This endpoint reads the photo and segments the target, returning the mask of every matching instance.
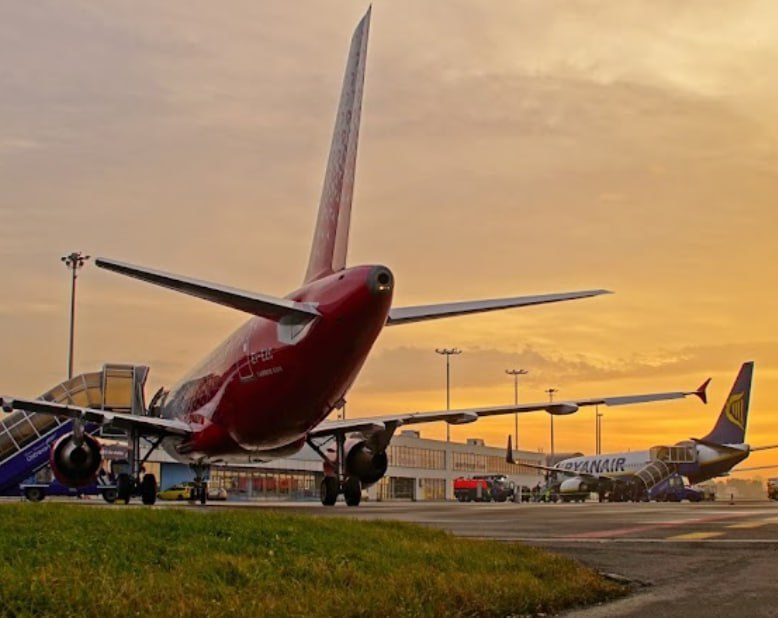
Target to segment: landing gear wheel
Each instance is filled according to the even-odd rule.
[[[117,490],[113,488],[109,488],[102,491],[102,496],[105,501],[110,504],[114,503],[117,498]]]
[[[157,495],[157,485],[155,476],[152,474],[145,474],[142,479],[141,484],[141,494],[143,505],[152,505],[155,503]]]
[[[117,480],[117,494],[118,500],[123,501],[125,505],[128,504],[130,500],[132,492],[132,481],[127,473],[119,473]]]
[[[336,503],[339,492],[339,483],[337,478],[333,476],[325,476],[320,485],[320,498],[323,505],[328,506],[332,506]]]
[[[362,495],[361,488],[361,483],[358,477],[348,477],[343,484],[343,492],[345,501],[348,506],[358,506],[360,503]]]
[[[45,492],[42,488],[36,487],[28,487],[24,489],[24,495],[27,500],[31,502],[39,502],[45,498]]]

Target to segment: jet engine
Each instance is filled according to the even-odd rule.
[[[385,451],[375,452],[364,440],[352,440],[345,443],[345,470],[347,476],[353,476],[358,477],[363,486],[368,486],[374,484],[383,477],[386,472],[388,465],[388,459]]]
[[[81,487],[89,484],[95,479],[101,466],[101,448],[99,443],[94,437],[85,433],[78,439],[74,433],[70,433],[61,437],[52,447],[50,454],[50,464],[54,475],[58,481],[69,487]]]
[[[588,492],[589,491],[587,483],[581,477],[575,477],[564,480],[560,485],[559,494]]]

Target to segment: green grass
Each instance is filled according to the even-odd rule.
[[[396,522],[368,522],[299,516],[250,509],[204,513],[182,509],[104,508],[42,503],[0,505],[0,615],[149,616],[502,616],[534,614],[602,601],[624,594],[623,589],[570,560],[522,545],[460,539],[443,532]]]

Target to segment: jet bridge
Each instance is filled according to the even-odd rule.
[[[0,415],[0,494],[16,493],[18,485],[48,464],[51,445],[60,437],[72,431],[73,424],[70,418],[17,410],[5,415]],[[125,413],[141,414],[145,412],[144,388],[149,369],[145,366],[122,364],[105,364],[101,371],[78,375],[57,385],[43,394],[38,399],[51,402]],[[98,433],[99,427],[89,424],[85,429],[90,433]]]

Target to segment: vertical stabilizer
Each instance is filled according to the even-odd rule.
[[[750,395],[754,365],[753,360],[743,364],[715,425],[713,429],[703,440],[720,444],[741,444],[745,442],[745,438],[750,400]]]
[[[358,141],[368,36],[371,11],[370,8],[356,27],[352,39],[340,99],[319,208],[309,262],[305,278],[306,283],[345,268]]]

